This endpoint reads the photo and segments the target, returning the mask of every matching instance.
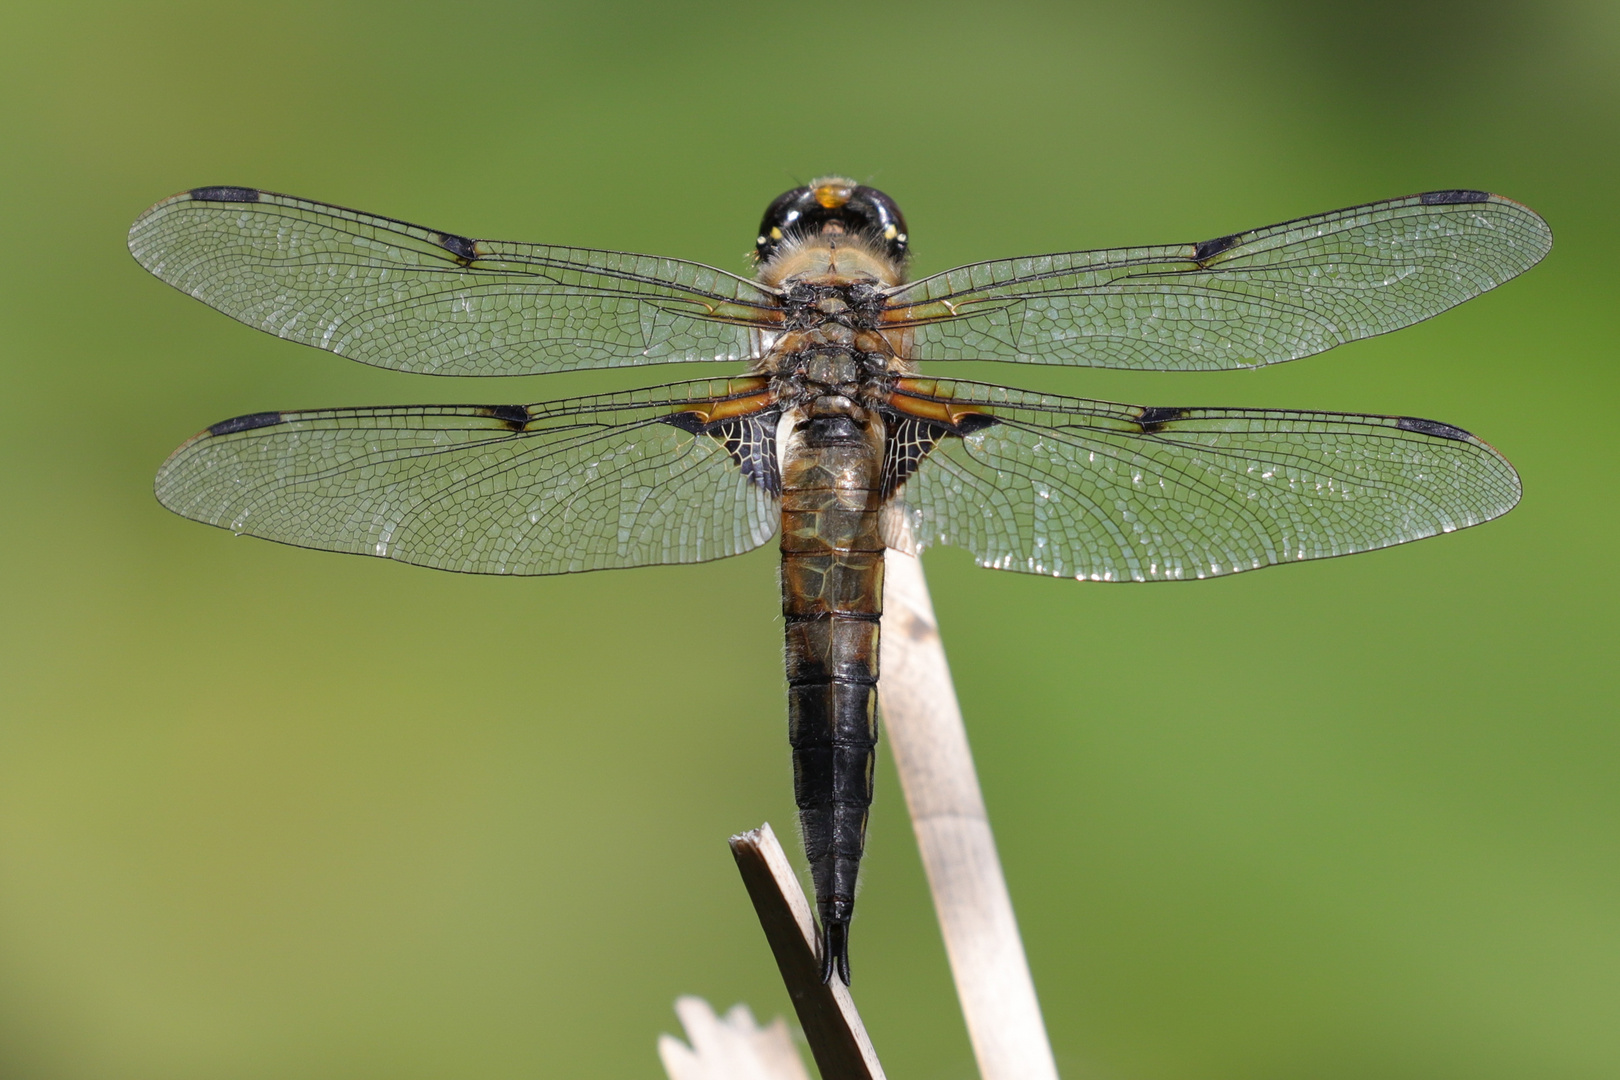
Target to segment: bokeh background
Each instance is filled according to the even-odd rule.
[[[478,579],[231,538],[160,510],[149,481],[168,451],[207,422],[263,408],[449,400],[529,401],[657,380],[646,371],[458,384],[364,368],[236,325],[144,275],[124,251],[126,226],[150,202],[197,184],[247,184],[359,207],[467,234],[648,250],[742,270],[760,210],[784,187],[834,169],[885,187],[906,208],[922,273],[978,258],[1114,244],[1186,241],[1376,198],[1451,186],[1503,191],[1543,212],[1558,236],[1552,257],[1521,280],[1428,323],[1300,363],[1254,372],[1181,376],[986,368],[962,374],[1132,402],[1356,409],[1436,417],[1483,434],[1522,470],[1524,504],[1493,525],[1395,550],[1198,584],[1102,587],[983,571],[950,549],[925,560],[1038,987],[1063,1075],[1114,1080],[1611,1078],[1620,1074],[1620,719],[1617,692],[1617,165],[1620,161],[1620,7],[1610,0],[1089,4],[171,3],[16,3],[3,15],[0,317],[0,1076],[23,1079],[652,1077],[677,994],[791,1012],[723,841],[764,819],[793,836],[773,551],[703,566],[528,580]],[[969,1078],[974,1070],[896,780],[885,757],[854,941],[857,997],[891,1076]]]

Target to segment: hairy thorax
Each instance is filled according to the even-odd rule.
[[[799,422],[819,417],[846,415],[865,428],[874,419],[876,405],[886,400],[893,378],[913,371],[905,357],[910,337],[904,328],[884,324],[887,292],[904,280],[903,270],[873,244],[849,235],[825,235],[787,246],[760,269],[760,280],[782,290],[783,329],[763,342],[753,372],[770,378],[774,400]]]

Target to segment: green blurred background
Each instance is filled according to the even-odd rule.
[[[926,559],[982,778],[1061,1071],[1112,1080],[1609,1078],[1620,1075],[1620,726],[1616,722],[1616,272],[1620,8],[1612,2],[1167,3],[706,5],[27,3],[8,8],[0,96],[6,259],[0,271],[4,635],[0,679],[0,1076],[21,1079],[656,1077],[655,1042],[679,993],[790,1011],[723,840],[765,819],[793,836],[773,551],[703,566],[528,580],[476,579],[232,538],[161,511],[149,481],[169,449],[210,421],[267,408],[447,400],[529,401],[656,380],[667,371],[456,384],[365,368],[247,330],[157,283],[127,257],[124,230],[148,203],[197,184],[261,185],[473,235],[650,250],[742,270],[760,210],[791,182],[838,169],[886,188],[906,208],[922,273],[978,258],[1078,247],[1190,240],[1376,198],[1451,186],[1503,191],[1544,213],[1559,237],[1552,257],[1521,280],[1426,324],[1299,363],[1252,373],[1172,376],[987,367],[962,374],[1135,402],[1325,408],[1433,416],[1483,434],[1522,470],[1524,504],[1500,523],[1395,550],[1192,585],[1103,587],[981,571],[951,549]],[[854,942],[857,997],[891,1076],[967,1078],[974,1069],[894,774],[885,758]]]

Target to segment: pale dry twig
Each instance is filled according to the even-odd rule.
[[[1056,1080],[1057,1073],[985,808],[925,578],[918,558],[890,549],[886,557],[879,696],[885,734],[895,760],[936,909],[963,1014],[983,1080]]]
[[[658,1050],[669,1080],[810,1080],[784,1020],[780,1016],[764,1027],[758,1025],[747,1005],[737,1004],[722,1018],[707,1003],[698,997],[687,996],[677,999],[675,1006],[691,1046],[668,1034],[660,1036]]]

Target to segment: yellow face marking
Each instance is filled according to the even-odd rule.
[[[817,201],[823,208],[834,209],[844,206],[849,200],[853,193],[853,187],[848,183],[841,180],[825,180],[818,183],[812,191]]]
[[[885,239],[891,241],[895,240],[899,234],[897,228],[894,224],[890,224],[885,230],[883,235]]]
[[[770,232],[770,238],[773,240],[781,240],[783,237],[783,233],[779,227],[773,226]]]

